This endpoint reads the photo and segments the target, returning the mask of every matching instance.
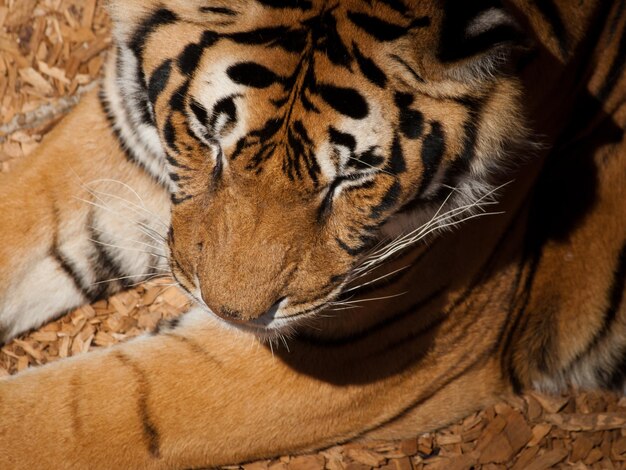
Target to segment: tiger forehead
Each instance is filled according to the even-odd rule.
[[[277,151],[281,154],[283,171],[292,179],[308,176],[315,186],[343,172],[344,166],[371,169],[382,162],[391,145],[390,133],[384,130],[383,108],[395,107],[399,99],[388,88],[390,77],[380,60],[376,60],[376,46],[402,38],[408,31],[429,27],[430,17],[411,15],[389,8],[396,16],[393,23],[374,14],[360,2],[351,6],[347,3],[337,4],[329,8],[304,10],[293,15],[289,24],[269,25],[261,16],[255,24],[229,31],[205,31],[199,43],[188,46],[185,51],[204,50],[204,58],[195,77],[196,83],[191,88],[193,103],[204,121],[208,117],[213,128],[218,121],[223,126],[213,130],[224,142],[232,160],[244,158],[250,171],[262,172],[270,159],[276,160]],[[194,76],[194,70],[186,64],[194,54],[183,52],[179,59],[188,73]],[[241,121],[239,131],[245,131],[245,135],[235,138],[236,121]],[[394,54],[398,66],[409,66],[398,55]],[[215,82],[219,82],[220,97],[215,97]],[[384,109],[386,115],[396,113],[391,109]],[[401,99],[401,106],[406,106],[406,99]],[[326,153],[319,158],[318,151]]]

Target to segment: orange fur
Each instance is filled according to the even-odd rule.
[[[0,468],[35,468],[44,464],[58,468],[181,468],[213,466],[309,450],[353,439],[398,438],[437,428],[506,394],[528,387],[555,389],[565,386],[618,386],[626,349],[626,302],[623,297],[626,272],[626,145],[624,141],[626,84],[622,67],[610,74],[626,32],[626,17],[618,17],[618,3],[587,2],[579,8],[564,0],[553,2],[566,29],[564,36],[531,1],[509,2],[518,23],[533,34],[537,53],[517,75],[475,76],[459,84],[458,77],[478,72],[466,61],[449,68],[432,62],[428,46],[414,65],[436,85],[416,84],[421,109],[428,119],[444,121],[449,144],[444,161],[453,161],[461,143],[464,108],[446,97],[458,92],[487,97],[476,147],[496,150],[508,136],[523,136],[516,102],[522,103],[545,148],[508,171],[516,179],[501,192],[500,215],[464,223],[463,228],[442,234],[380,266],[366,280],[409,266],[375,294],[384,298],[357,310],[327,311],[299,327],[287,350],[250,345],[251,333],[227,328],[200,306],[160,332],[116,347],[38,368],[0,381]],[[155,114],[163,142],[168,118],[174,128],[183,179],[178,193],[190,197],[173,206],[170,244],[174,273],[192,293],[196,288],[215,313],[245,325],[264,314],[279,295],[314,304],[319,290],[354,261],[329,242],[329,235],[350,237],[348,219],[360,219],[363,200],[374,206],[393,183],[390,175],[380,174],[378,184],[338,203],[337,222],[321,232],[313,222],[312,181],[288,182],[274,159],[254,178],[237,159],[214,187],[211,180],[217,146],[201,145],[185,124],[184,112],[172,108],[170,99],[186,77],[174,72],[156,103]],[[133,187],[150,210],[168,220],[167,192],[136,165],[125,160],[94,94],[90,95],[51,133],[35,155],[10,174],[0,176],[0,301],[11,296],[16,284],[55,247],[56,227],[80,231],[88,209],[78,198],[99,202],[84,186],[99,178],[118,180]],[[167,2],[187,23],[176,22],[150,35],[145,76],[197,38],[204,26],[194,14],[199,2]],[[145,14],[157,8],[157,3],[113,2],[120,41]],[[246,97],[252,105],[248,124],[252,129],[265,121],[272,110],[264,101],[270,92],[254,90]],[[298,16],[263,15],[251,7],[242,25],[294,20]],[[401,178],[403,199],[415,188],[410,176],[424,172],[417,160]],[[393,96],[362,81],[373,101],[391,108]],[[380,124],[386,146],[399,125],[397,112]],[[340,118],[330,112],[307,123],[318,140],[321,127]],[[412,2],[437,19],[442,14],[432,2]],[[249,1],[215,2],[210,5],[235,8],[252,5]],[[247,52],[234,46],[218,53],[214,60]],[[107,191],[128,198],[123,185],[107,182]],[[260,58],[284,65],[290,65],[267,54]],[[406,141],[416,155],[422,143]],[[373,44],[366,54],[377,54]]]

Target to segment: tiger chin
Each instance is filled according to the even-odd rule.
[[[388,0],[216,0],[194,1],[110,0],[114,41],[100,90],[87,94],[32,155],[0,178],[0,340],[6,341],[77,306],[109,296],[139,280],[168,271],[197,304],[179,319],[131,342],[43,366],[0,381],[0,468],[184,468],[214,466],[313,450],[350,440],[402,438],[440,427],[504,396],[530,388],[623,388],[626,359],[626,246],[624,112],[626,93],[623,54],[626,20],[621,2],[572,2]],[[250,348],[250,342],[284,336],[285,348]]]

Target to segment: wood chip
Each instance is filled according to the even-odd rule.
[[[269,466],[269,461],[264,461],[260,462],[256,462],[247,464],[243,466],[243,470],[268,470]]]
[[[31,67],[19,69],[19,74],[22,79],[27,83],[31,85],[41,93],[47,95],[53,94],[53,89],[51,85],[47,82],[43,76]]]
[[[47,75],[58,80],[62,83],[69,84],[70,82],[68,78],[66,77],[65,72],[61,69],[57,67],[51,67],[47,65],[45,61],[39,61],[38,66],[39,70],[42,74]]]
[[[418,453],[418,443],[417,438],[413,438],[401,441],[399,448],[400,452],[407,456],[412,456]]]
[[[526,468],[526,470],[543,470],[548,469],[554,466],[565,459],[568,454],[566,450],[550,450],[541,455],[536,459],[531,462]]]
[[[307,456],[301,456],[295,457],[289,461],[288,466],[290,470],[318,470],[324,467],[325,461],[323,456],[319,455],[309,455]]]
[[[413,470],[413,465],[411,459],[407,457],[403,457],[405,458],[394,459],[395,470]]]
[[[58,337],[56,332],[50,331],[37,331],[31,334],[31,339],[38,342],[54,342],[58,340]]]
[[[382,455],[372,451],[366,449],[358,448],[352,448],[347,451],[346,455],[355,461],[372,467],[378,467],[385,463],[387,459]]]
[[[567,405],[569,401],[569,397],[565,396],[558,396],[546,395],[536,392],[531,392],[530,396],[534,398],[542,407],[545,410],[549,413],[557,413],[563,409]]]
[[[571,431],[596,430],[621,429],[626,428],[626,411],[624,412],[604,413],[600,413],[592,415],[574,414],[554,414],[546,415],[545,418],[547,421],[564,430]]]
[[[545,436],[549,433],[552,428],[552,425],[547,423],[542,423],[535,425],[532,429],[532,435],[531,439],[528,443],[528,446],[537,446]]]

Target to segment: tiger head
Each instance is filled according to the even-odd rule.
[[[259,329],[280,329],[323,309],[342,290],[373,244],[430,217],[446,199],[450,208],[489,192],[489,173],[501,163],[511,145],[523,135],[519,83],[509,72],[509,58],[520,33],[511,18],[496,1],[380,0],[225,0],[145,2],[120,0],[112,3],[117,47],[114,76],[125,118],[132,126],[138,148],[146,149],[143,165],[169,187],[173,205],[169,241],[171,269],[181,285],[218,316],[230,322]]]

